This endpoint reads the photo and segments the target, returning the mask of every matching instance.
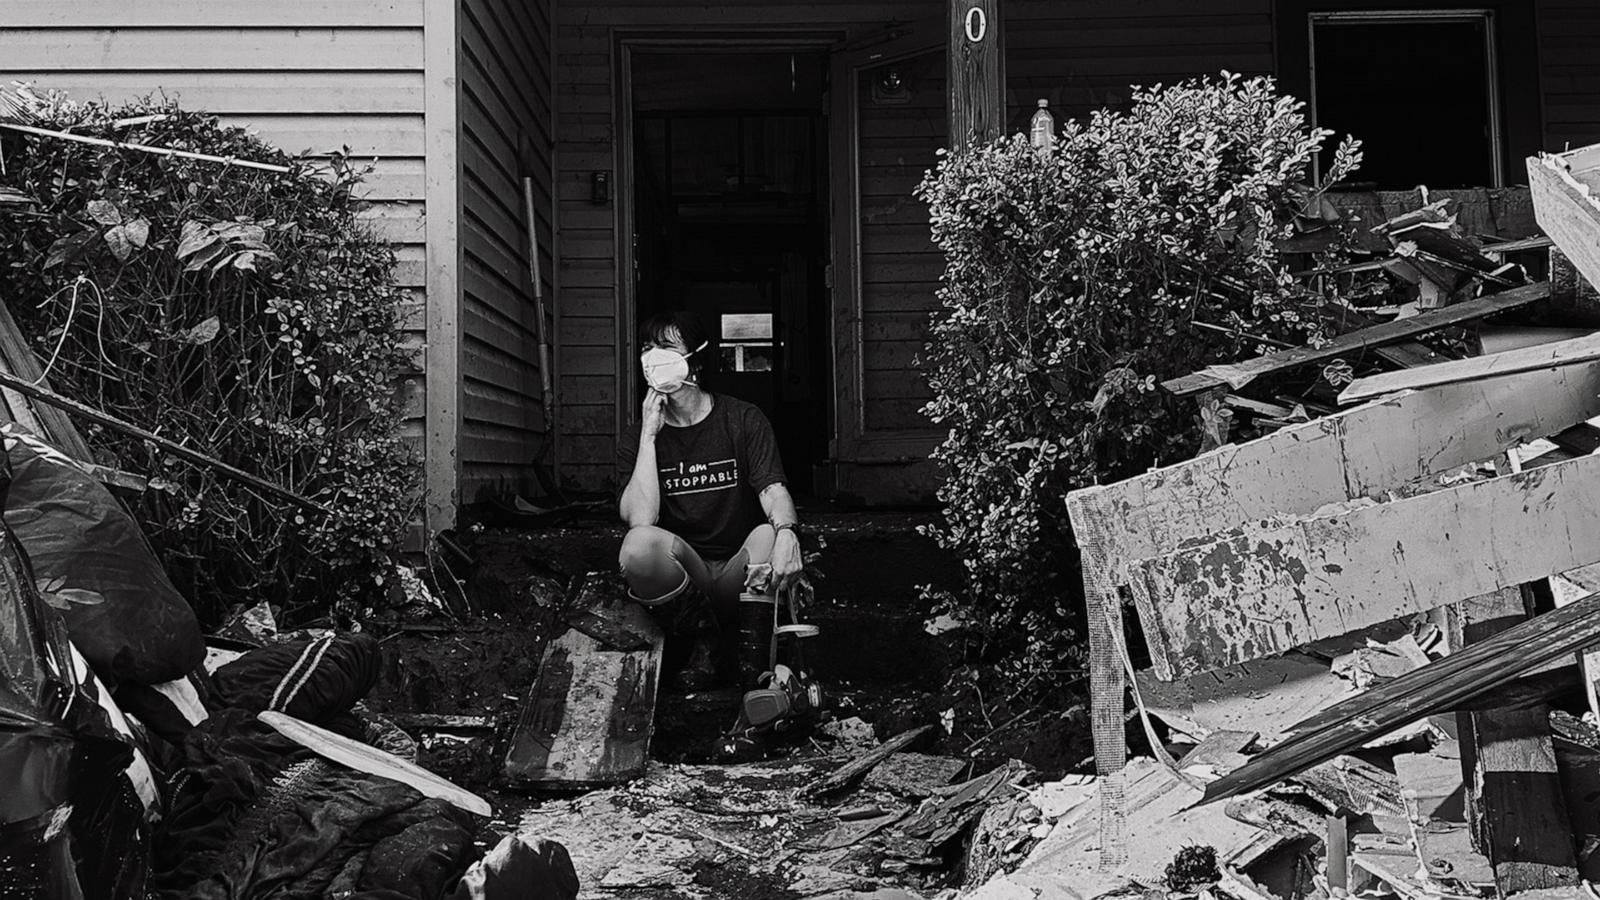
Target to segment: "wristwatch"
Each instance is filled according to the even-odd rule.
[[[792,522],[781,523],[773,526],[776,533],[785,530],[789,530],[793,532],[797,538],[801,536],[802,532],[798,523]]]

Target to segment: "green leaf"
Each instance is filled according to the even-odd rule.
[[[184,222],[181,228],[180,244],[175,252],[175,257],[181,260],[197,254],[208,247],[215,246],[217,241],[216,235],[205,225],[191,220]],[[186,267],[186,271],[191,271],[199,267],[192,264]]]
[[[200,270],[204,268],[219,256],[225,254],[225,248],[220,244],[213,241],[198,249],[184,267],[184,271],[190,272]]]
[[[148,219],[140,217],[126,222],[123,226],[127,237],[134,245],[141,248],[147,245],[150,224]]]
[[[114,226],[122,223],[122,215],[112,202],[102,199],[91,200],[87,205],[87,211],[90,217],[102,226]]]
[[[72,261],[82,255],[90,242],[99,236],[97,231],[90,229],[57,239],[49,248],[44,268],[49,269]]]
[[[133,244],[126,231],[125,227],[119,225],[109,229],[105,232],[104,237],[110,250],[119,262],[126,262],[134,249]]]
[[[177,339],[183,342],[196,345],[203,345],[209,343],[219,335],[221,327],[219,317],[212,315],[193,327],[176,335]]]

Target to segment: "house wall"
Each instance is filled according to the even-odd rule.
[[[1600,142],[1600,54],[1595,53],[1600,44],[1600,5],[1591,0],[1538,0],[1536,10],[1544,115],[1543,150],[1557,151]]]
[[[463,503],[480,499],[485,491],[510,490],[531,493],[529,464],[542,453],[549,430],[542,411],[538,348],[540,329],[532,293],[523,177],[532,177],[542,285],[548,310],[555,302],[551,188],[554,127],[552,104],[552,3],[514,0],[463,0],[460,19],[461,223],[462,262],[460,492]]]
[[[835,31],[850,39],[877,33],[889,23],[944,18],[946,4],[932,1],[892,3],[733,4],[695,8],[657,0],[557,0],[558,221],[562,294],[559,359],[563,478],[580,488],[601,489],[613,478],[618,412],[618,333],[616,239],[618,197],[603,207],[589,202],[592,173],[616,174],[616,33],[702,28],[725,32],[788,29]],[[925,456],[941,435],[916,412],[929,395],[914,358],[923,341],[942,259],[928,241],[925,208],[909,195],[944,143],[942,53],[906,63],[919,84],[908,105],[861,105],[861,348],[858,372],[836,375],[855,382],[842,389],[846,402],[859,403],[860,441],[846,449],[845,465],[871,466],[851,476],[842,490],[877,502],[929,497],[935,474],[930,466],[894,461]],[[1184,0],[1009,0],[1004,4],[1008,105],[1022,128],[1040,96],[1070,116],[1127,98],[1129,85],[1217,71],[1264,72],[1272,68],[1271,0],[1218,0],[1196,14]]]
[[[424,305],[423,218],[423,0],[348,0],[339,3],[291,0],[262,4],[215,3],[202,0],[5,0],[0,31],[0,82],[35,82],[38,88],[65,90],[73,99],[120,101],[163,92],[186,107],[217,113],[225,123],[247,125],[285,151],[323,153],[347,144],[353,158],[378,157],[366,194],[377,203],[367,214],[376,232],[396,245],[399,283],[412,295],[405,318],[410,341],[419,348],[423,342]],[[421,439],[423,379],[420,363],[405,384],[408,438]]]
[[[404,317],[408,343],[417,349],[416,366],[401,383],[407,439],[422,445],[425,389],[422,353],[426,320],[424,243],[425,153],[424,0],[281,0],[256,4],[177,0],[5,0],[0,18],[0,83],[21,80],[83,100],[102,98],[112,102],[163,93],[187,107],[217,113],[225,123],[249,126],[284,151],[322,154],[348,144],[352,158],[376,158],[365,192],[375,205],[365,214],[377,234],[394,243],[398,258],[397,279],[409,296]]]

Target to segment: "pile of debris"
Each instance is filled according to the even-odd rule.
[[[1097,779],[1076,823],[1048,837],[1020,868],[985,888],[984,897],[1092,897],[1133,888],[1240,898],[1570,896],[1600,876],[1600,714],[1591,649],[1600,643],[1600,338],[1594,287],[1600,279],[1600,146],[1528,161],[1536,214],[1549,238],[1480,245],[1432,205],[1377,228],[1388,254],[1311,277],[1387,271],[1409,285],[1410,297],[1386,310],[1343,310],[1357,326],[1325,346],[1290,349],[1166,382],[1168,391],[1197,398],[1212,448],[1195,459],[1067,497],[1089,597]],[[1531,282],[1503,257],[1551,243],[1552,280]],[[1129,695],[1154,758],[1128,761],[1124,717]],[[1417,339],[1493,316],[1501,323],[1425,347]],[[1236,410],[1256,439],[1228,444]],[[1314,384],[1284,389],[1315,365]],[[1141,634],[1148,655],[1129,647],[1129,634]]]

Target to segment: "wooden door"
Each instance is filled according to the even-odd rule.
[[[912,193],[947,141],[944,22],[933,21],[893,31],[869,46],[839,51],[833,56],[830,85],[831,271],[835,392],[834,433],[830,455],[839,462],[888,461],[927,456],[940,433],[919,411],[931,395],[918,361],[944,260],[931,241],[926,207]]]

